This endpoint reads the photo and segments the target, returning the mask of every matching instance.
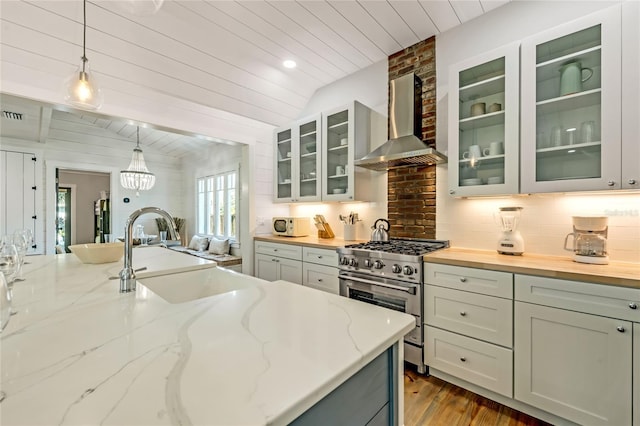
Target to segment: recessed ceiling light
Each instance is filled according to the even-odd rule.
[[[291,60],[287,60],[283,61],[283,66],[290,69],[295,68],[297,65],[295,61]]]

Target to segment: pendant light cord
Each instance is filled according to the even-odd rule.
[[[82,59],[83,67],[83,74],[85,71],[85,65],[88,60],[86,56],[86,0],[83,0],[83,55],[81,59]]]
[[[139,126],[137,126],[137,148],[139,148]]]

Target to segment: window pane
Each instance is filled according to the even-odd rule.
[[[206,193],[202,192],[198,194],[197,208],[197,212],[198,216],[197,217],[198,233],[205,233],[205,226],[206,222],[205,219],[206,207],[205,194]]]

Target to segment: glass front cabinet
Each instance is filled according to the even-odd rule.
[[[613,189],[621,189],[621,7],[613,7],[523,40],[521,51],[522,82],[521,109],[521,192],[526,193]]]
[[[279,129],[275,131],[275,160],[274,193],[276,202],[320,201],[321,197],[320,161],[321,143],[321,116],[316,116],[295,122],[293,126]]]
[[[518,193],[519,187],[518,163],[519,159],[519,43],[514,43],[450,66],[449,79],[451,90],[449,104],[449,193],[454,196],[487,195]]]
[[[370,183],[371,171],[354,167],[354,160],[365,156],[369,151],[369,141],[371,112],[369,108],[355,100],[347,105],[330,110],[323,113],[323,139],[322,170],[323,174],[322,193],[322,199],[326,201],[364,201],[370,198]]]

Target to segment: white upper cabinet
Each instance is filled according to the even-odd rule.
[[[275,130],[275,139],[274,196],[275,202],[333,201],[368,201],[371,196],[371,182],[372,172],[367,169],[354,167],[354,160],[363,157],[368,153],[371,130],[371,109],[354,100],[347,105],[327,111],[304,120],[299,120],[291,126]]]
[[[454,196],[509,194],[518,192],[519,131],[519,43],[514,43],[452,65],[449,72],[450,91],[449,108],[449,193]]]
[[[522,88],[521,107],[521,192],[526,193],[613,189],[621,189],[622,142],[621,137],[621,8],[617,5],[523,40],[521,52]]]
[[[322,139],[321,134],[321,119],[320,114],[312,117],[295,122],[292,126],[275,130],[275,165],[274,186],[275,202],[317,201],[321,200],[321,183],[319,172],[321,166],[320,157]]]

